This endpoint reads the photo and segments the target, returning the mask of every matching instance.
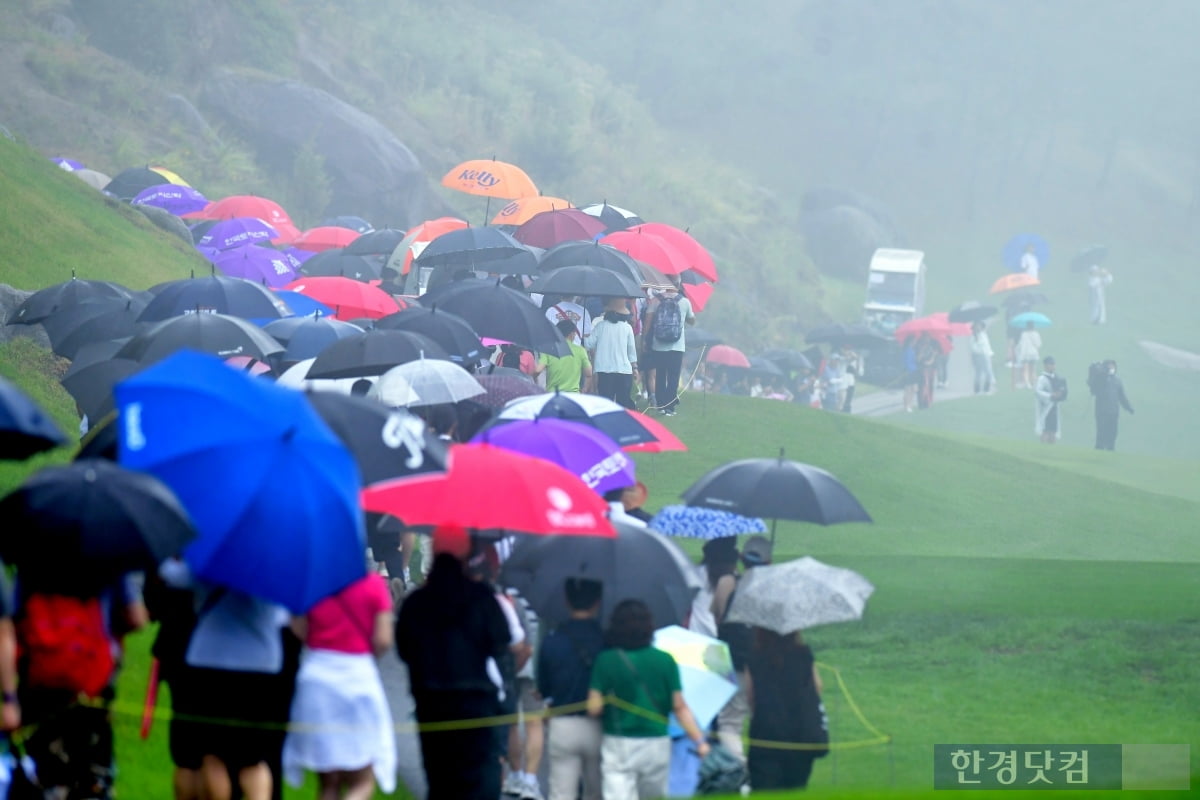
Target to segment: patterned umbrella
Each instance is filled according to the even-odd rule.
[[[761,518],[748,517],[730,512],[700,507],[681,505],[669,505],[662,508],[652,519],[648,525],[668,536],[708,540],[735,536],[745,534],[759,534],[767,532],[767,526]]]
[[[807,556],[799,559],[774,565],[754,567],[748,570],[740,581],[726,621],[744,623],[768,629],[784,635],[824,624],[861,619],[867,602],[875,587],[861,575],[851,570],[832,566]]]

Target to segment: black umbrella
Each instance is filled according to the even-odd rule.
[[[128,359],[119,359],[113,358],[90,363],[77,370],[73,369],[60,380],[61,386],[70,394],[89,421],[97,421],[115,409],[112,391],[114,386],[140,369],[138,362]]]
[[[1104,245],[1093,245],[1082,250],[1075,256],[1071,259],[1071,270],[1075,272],[1080,272],[1087,271],[1091,266],[1100,264],[1107,258],[1109,251],[1108,247]]]
[[[491,263],[502,261],[511,257],[530,252],[524,245],[494,227],[468,227],[443,234],[430,242],[413,263],[414,268],[452,265],[463,268],[492,271]],[[529,271],[536,272],[536,257]],[[518,274],[510,268],[509,274]]]
[[[320,222],[320,226],[325,227],[342,227],[356,232],[363,235],[369,234],[374,231],[373,225],[368,221],[361,217],[353,215],[341,215],[328,218]]]
[[[556,295],[574,295],[590,297],[643,297],[645,294],[639,282],[620,272],[596,266],[578,265],[557,268],[537,278],[529,288],[529,292]]]
[[[983,305],[975,301],[966,301],[950,311],[948,315],[949,321],[955,323],[972,323],[978,321],[984,321],[995,315],[998,311],[997,307],[989,305]]]
[[[697,327],[694,327],[688,330],[686,338],[686,345],[688,349],[696,349],[704,347],[709,347],[725,343],[723,338],[705,329]]]
[[[747,368],[743,368],[746,372],[766,377],[787,377],[782,369],[773,361],[763,356],[755,356],[748,359],[750,366]]]
[[[406,231],[388,228],[366,232],[346,246],[343,250],[344,253],[354,255],[379,256],[390,256],[395,249],[406,236]]]
[[[191,349],[214,354],[220,357],[248,356],[264,360],[283,351],[283,347],[274,339],[256,326],[240,318],[223,314],[203,312],[187,314],[164,320],[137,334],[117,352],[115,357],[132,359],[143,365],[160,360],[179,350]]]
[[[299,269],[300,274],[306,277],[333,277],[342,276],[363,282],[381,279],[381,264],[361,255],[349,254],[345,250],[334,248],[319,253],[303,262]]]
[[[851,492],[835,477],[822,469],[803,463],[784,460],[782,449],[779,458],[745,459],[724,464],[705,474],[681,495],[688,505],[733,512],[744,516],[803,521],[826,525],[850,522],[872,522],[871,518]]]
[[[429,432],[424,422],[418,417],[404,410],[393,410],[372,399],[348,396],[335,392],[311,391],[305,393],[310,403],[352,454],[358,464],[363,485],[398,477],[445,470],[448,452],[446,444]]]
[[[658,441],[655,435],[625,409],[614,402],[596,395],[556,391],[514,400],[501,410],[493,424],[504,424],[512,420],[561,419],[582,423],[594,427],[622,446]]]
[[[526,294],[501,285],[499,281],[464,280],[456,282],[439,293],[429,304],[436,303],[440,309],[459,315],[481,336],[507,341],[540,352],[556,356],[567,356],[571,353],[561,334]]]
[[[47,317],[41,321],[55,353],[67,358],[74,356],[60,351],[62,342],[84,323],[96,317],[115,311],[133,311],[135,317],[147,303],[141,298],[100,297],[89,299],[79,303],[57,308]],[[117,334],[113,336],[101,336],[92,338],[118,338],[122,335],[132,334]]]
[[[216,226],[221,220],[204,220],[188,227],[192,236],[194,244],[198,244],[201,239],[208,233],[210,229]]]
[[[403,330],[425,335],[443,347],[454,362],[470,364],[481,358],[484,352],[484,347],[475,331],[467,321],[456,315],[433,306],[429,308],[423,307],[411,307],[377,320],[375,328],[381,330]]]
[[[211,312],[249,319],[277,319],[292,314],[286,305],[266,287],[248,280],[220,275],[177,280],[158,285],[151,290],[156,294],[137,319],[141,322],[156,322],[192,312]]]
[[[104,187],[103,191],[127,202],[131,201],[144,190],[153,186],[158,186],[170,182],[163,174],[144,166],[128,168],[119,173]]]
[[[422,358],[449,360],[450,356],[438,343],[423,335],[406,331],[392,330],[371,330],[338,340],[319,354],[306,375],[306,379],[339,378],[352,378],[378,376],[395,366]]]
[[[783,349],[768,349],[761,354],[761,358],[767,359],[783,370],[795,371],[814,370],[813,364],[804,353],[795,350]],[[688,333],[690,338],[693,333]]]
[[[285,345],[286,349],[282,357],[284,361],[299,361],[315,357],[336,341],[363,333],[363,329],[355,325],[330,317],[315,316],[291,317],[273,321],[264,326],[263,330]]]
[[[34,292],[16,309],[8,320],[6,324],[31,324],[40,322],[60,311],[64,311],[90,301],[106,298],[128,301],[134,299],[137,293],[115,282],[89,280],[72,277],[71,280]]]
[[[642,218],[633,212],[622,208],[608,205],[606,201],[601,203],[583,207],[583,212],[598,218],[604,223],[609,232],[619,231],[644,222]]]
[[[35,454],[66,444],[67,438],[51,418],[11,381],[0,376],[0,460],[23,460]]]
[[[0,540],[0,553],[6,562],[17,565],[23,576],[36,575],[36,585],[76,594],[98,591],[126,572],[155,569],[159,563],[180,552],[195,535],[186,511],[168,488],[149,474],[127,470],[109,461],[95,459],[42,469],[0,502],[0,517],[5,520],[5,534]]]
[[[99,420],[99,422],[92,424],[88,432],[80,441],[80,448],[74,457],[73,461],[83,461],[89,459],[102,459],[114,462],[118,462],[118,450],[119,426],[117,422],[117,413],[113,411]]]
[[[891,340],[879,334],[860,324],[838,324],[816,327],[806,335],[806,342],[810,344],[819,343],[827,343],[835,345],[844,345],[856,348],[868,349],[887,345]]]
[[[96,342],[110,341],[132,336],[149,325],[137,321],[144,307],[129,300],[126,304],[84,320],[64,335],[60,332],[56,337],[52,337],[53,349],[55,353],[69,359],[74,359],[82,348]]]
[[[626,599],[639,599],[649,607],[656,627],[683,623],[701,586],[688,559],[674,543],[654,530],[615,522],[616,538],[568,536],[525,537],[518,541],[502,568],[499,582],[517,589],[541,619],[551,624],[563,622],[570,616],[563,589],[567,578],[585,578],[603,583],[601,619],[607,619],[617,604]]]
[[[1048,296],[1041,292],[1025,291],[1013,293],[1004,298],[1003,303],[1008,313],[1015,314],[1030,309],[1036,305],[1049,302]]]
[[[540,262],[540,269],[543,274],[563,267],[584,265],[601,267],[612,270],[628,277],[640,285],[644,279],[643,271],[633,258],[611,246],[592,242],[564,242],[546,251]]]

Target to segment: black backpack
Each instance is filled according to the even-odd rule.
[[[659,300],[654,316],[652,334],[654,341],[664,344],[672,344],[680,340],[683,332],[682,319],[678,296],[663,296]]]
[[[1102,388],[1104,380],[1107,374],[1104,362],[1094,362],[1089,365],[1088,371],[1087,384],[1090,391],[1093,396],[1098,395]]]

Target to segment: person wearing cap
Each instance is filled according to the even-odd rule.
[[[1065,379],[1057,375],[1055,359],[1050,356],[1043,358],[1043,373],[1038,377],[1035,387],[1035,431],[1043,443],[1054,444],[1061,436],[1061,420],[1059,412],[1059,405],[1066,397],[1067,392]]]
[[[508,654],[512,637],[507,620],[488,585],[470,580],[463,568],[473,549],[468,531],[458,526],[439,526],[433,533],[434,562],[426,583],[408,596],[398,612],[395,640],[398,653],[409,669],[410,690],[415,703],[424,767],[429,787],[428,800],[493,800],[500,795],[500,765],[496,734],[491,727],[451,726],[438,730],[425,729],[430,723],[475,720],[498,714],[497,688],[488,674],[488,660],[500,661]]]

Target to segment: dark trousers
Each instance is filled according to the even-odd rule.
[[[1112,413],[1097,411],[1096,416],[1096,449],[1111,451],[1115,449],[1115,443],[1118,432],[1119,411]]]
[[[655,394],[657,403],[664,411],[673,411],[679,402],[679,386],[683,355],[683,351],[657,351],[655,356],[656,378]]]
[[[807,784],[811,773],[814,757],[810,752],[789,750],[751,747],[748,756],[749,782],[755,792],[782,789],[804,788]]]
[[[632,388],[632,374],[618,373],[598,373],[596,375],[597,394],[613,401],[628,409],[634,409],[634,404],[631,396]]]
[[[424,768],[429,789],[427,800],[496,800],[500,795],[501,782],[500,747],[494,728],[489,727],[473,727],[442,731],[423,731],[419,734]],[[495,695],[487,692],[437,692],[424,694],[416,698],[416,714],[419,723],[471,720],[494,716],[498,711]]]
[[[67,798],[107,798],[111,796],[114,775],[113,758],[113,735],[108,705],[112,699],[111,690],[106,690],[95,706],[77,704],[73,693],[59,690],[23,689],[20,698],[24,723],[32,727],[32,732],[25,741],[25,753],[34,760],[42,788],[63,787],[68,789]]]

